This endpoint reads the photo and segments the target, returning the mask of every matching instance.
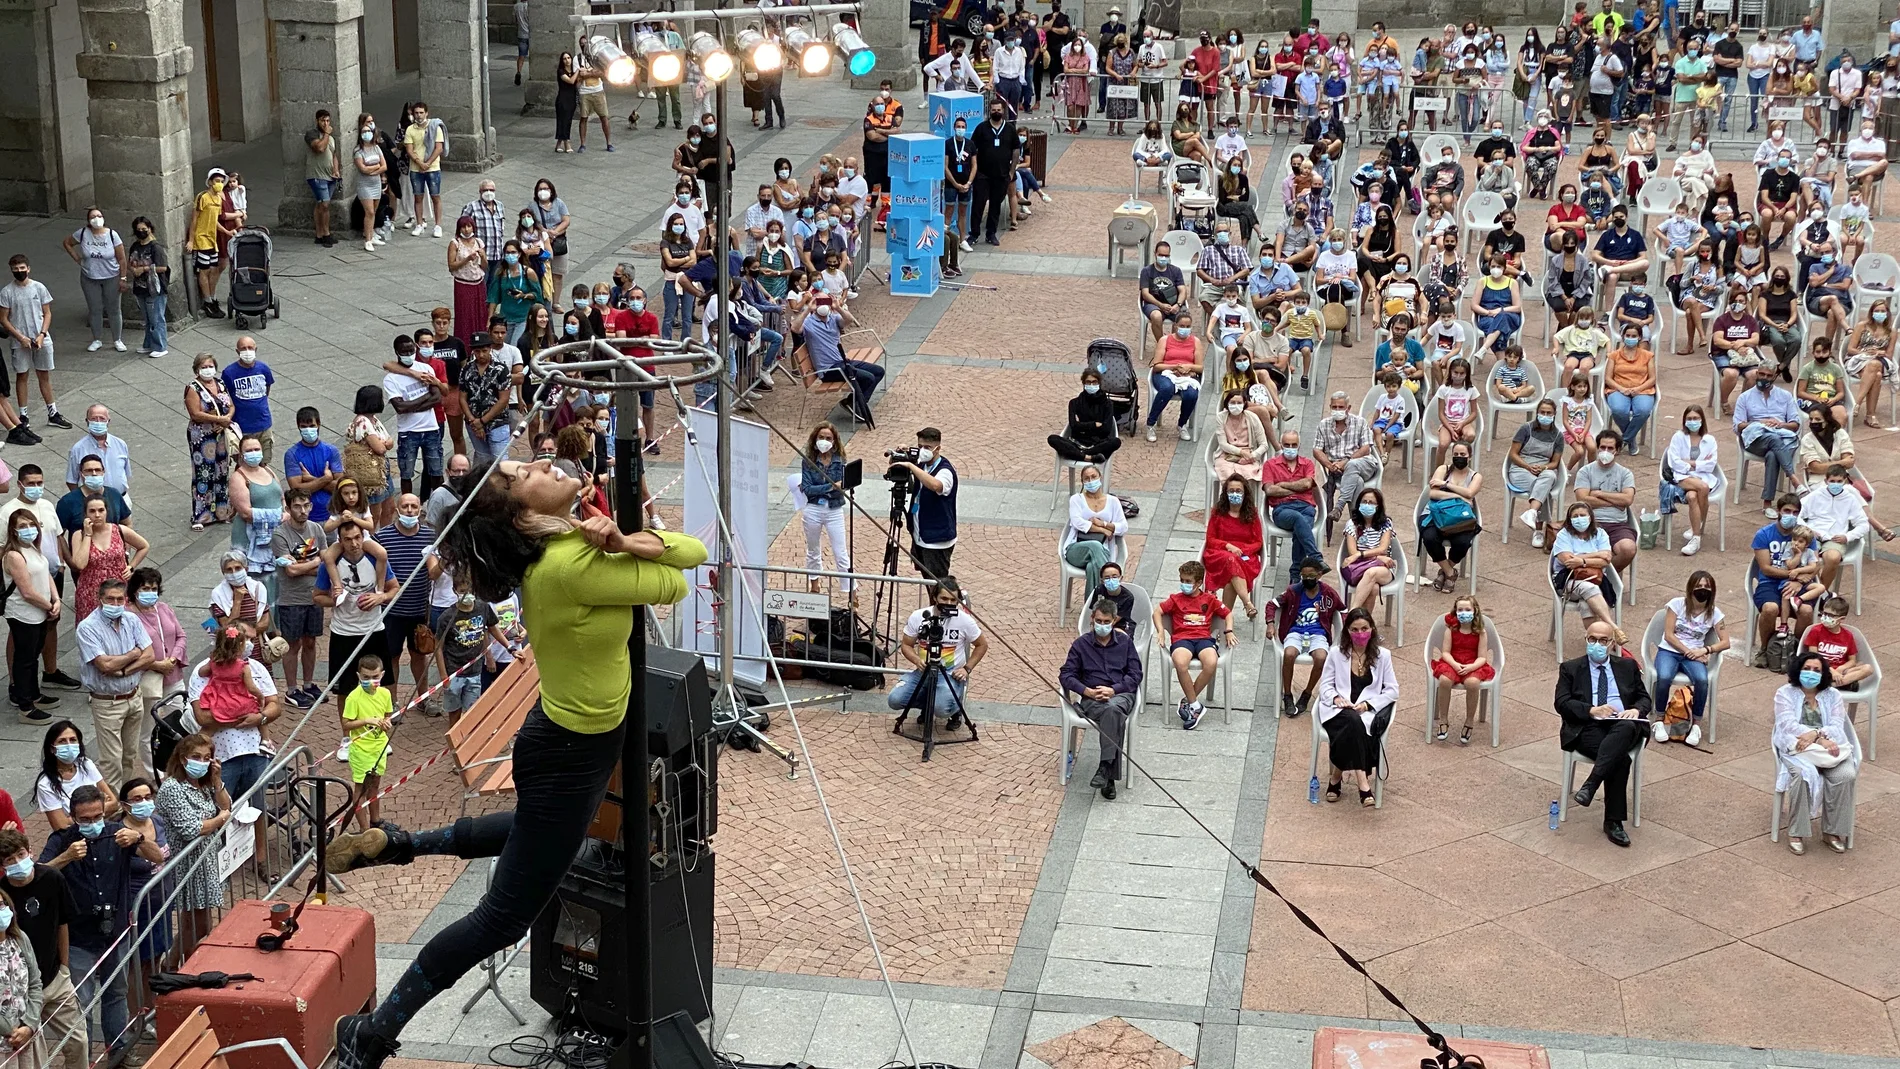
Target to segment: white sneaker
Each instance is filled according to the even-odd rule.
[[[1189,428],[1185,426],[1180,426],[1178,430],[1180,440],[1185,441],[1191,440],[1191,434]]]
[[[1778,519],[1778,513],[1776,509],[1772,507],[1764,507],[1763,512],[1763,517],[1769,519]]]
[[[1026,203],[1020,207],[1020,216],[1023,218],[1031,217],[1033,213],[1030,207]]]
[[[1540,526],[1538,522],[1538,510],[1533,508],[1526,511],[1520,515],[1520,522],[1528,528],[1535,530]]]
[[[1545,545],[1545,533],[1541,528],[1533,533],[1530,544],[1532,548],[1542,549]]]
[[[1698,552],[1701,544],[1701,538],[1695,535],[1691,535],[1686,538],[1680,553],[1685,556],[1693,556]]]
[[[1688,745],[1693,747],[1699,745],[1702,735],[1701,729],[1699,724],[1693,724],[1683,741]]]
[[[1044,191],[1039,190],[1038,193],[1041,199],[1045,203],[1052,203],[1052,197]]]
[[[432,233],[432,237],[440,239],[443,235],[441,225],[437,224],[433,228]]]
[[[961,252],[974,252],[974,246],[967,240],[960,240],[959,244]]]
[[[116,340],[113,344],[114,351],[123,352],[127,351],[127,347],[122,340]]]
[[[91,352],[95,352],[103,347],[103,343],[101,340],[95,339],[88,344],[86,351]]]
[[[364,247],[366,251],[374,251],[379,243],[372,239],[364,242]]]
[[[153,350],[147,354],[150,359],[160,359],[165,357],[168,355],[168,351],[164,350]]]
[[[1651,722],[1651,731],[1652,739],[1657,743],[1665,743],[1669,741],[1669,732],[1665,723],[1659,720]]]
[[[1157,440],[1156,431],[1154,425],[1149,425],[1146,429],[1145,437],[1146,441],[1152,443]]]
[[[411,228],[411,236],[422,236],[426,225],[419,221]]]

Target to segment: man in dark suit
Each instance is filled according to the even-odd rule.
[[[1622,824],[1627,814],[1628,780],[1632,762],[1631,751],[1648,733],[1652,704],[1637,661],[1611,653],[1617,646],[1615,627],[1606,621],[1593,621],[1586,630],[1586,656],[1562,662],[1555,690],[1555,710],[1562,718],[1560,748],[1594,759],[1594,766],[1571,800],[1578,806],[1589,807],[1600,787],[1606,789],[1604,832],[1613,844],[1630,847],[1630,839]]]

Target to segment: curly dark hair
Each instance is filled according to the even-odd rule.
[[[440,556],[451,571],[467,578],[471,590],[488,602],[504,600],[520,586],[527,570],[540,559],[544,551],[544,537],[532,536],[522,530],[520,523],[527,510],[510,495],[511,478],[497,470],[473,490],[473,499],[459,521],[451,526],[439,544]]]

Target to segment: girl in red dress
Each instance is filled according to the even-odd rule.
[[[1444,645],[1434,647],[1431,652],[1432,672],[1444,685],[1438,688],[1434,718],[1437,724],[1437,739],[1444,742],[1448,733],[1448,713],[1452,689],[1463,686],[1466,696],[1466,716],[1459,744],[1468,746],[1479,706],[1481,685],[1495,677],[1495,668],[1488,663],[1484,631],[1486,622],[1477,598],[1471,595],[1457,597],[1444,619],[1447,626]]]
[[[1223,481],[1220,493],[1211,507],[1202,557],[1206,570],[1206,589],[1218,593],[1224,605],[1231,609],[1237,599],[1250,619],[1256,618],[1258,611],[1251,597],[1252,588],[1262,569],[1263,530],[1250,485],[1244,477],[1235,473]]]

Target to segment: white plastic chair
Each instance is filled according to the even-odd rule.
[[[1712,510],[1717,513],[1718,551],[1726,552],[1726,516],[1729,478],[1718,460],[1719,483],[1710,488],[1709,501]],[[1676,513],[1667,513],[1661,517],[1661,529],[1662,545],[1665,550],[1673,549],[1673,520]]]
[[[1263,501],[1258,509],[1263,531],[1263,546],[1268,565],[1263,570],[1263,576],[1267,569],[1278,567],[1280,559],[1280,544],[1284,542],[1286,553],[1291,556],[1295,544],[1292,532],[1279,526],[1274,522],[1270,510]]]
[[[1860,653],[1873,668],[1873,674],[1860,682],[1856,689],[1839,691],[1844,701],[1850,708],[1857,704],[1866,704],[1868,712],[1869,736],[1865,753],[1868,761],[1874,760],[1877,741],[1877,699],[1883,673],[1877,657],[1861,630],[1851,625],[1844,625],[1853,636]]]
[[[1135,584],[1126,583],[1124,587],[1134,597],[1130,610],[1135,627],[1133,639],[1144,669],[1139,695],[1140,699],[1128,718],[1124,732],[1122,789],[1131,788],[1135,781],[1132,761],[1126,760],[1134,753],[1137,722],[1147,702],[1149,674],[1146,670],[1153,639],[1152,610],[1147,592]],[[1063,750],[1059,757],[1060,783],[1067,785],[1082,748],[1083,737],[1094,726],[1076,710],[1068,693],[1061,696]],[[1078,624],[1078,636],[1090,633],[1092,608],[1084,604]]]
[[[1072,583],[1086,581],[1086,571],[1066,562],[1066,550],[1075,540],[1075,530],[1065,523],[1063,533],[1059,539],[1057,559],[1059,569],[1058,616],[1066,619],[1070,611]],[[1109,542],[1111,563],[1123,564],[1126,559],[1125,538],[1117,537]],[[1084,591],[1085,599],[1088,592]]]
[[[1424,406],[1423,430],[1420,435],[1423,449],[1424,470],[1428,473],[1435,471],[1438,446],[1438,430],[1440,426],[1440,407],[1435,397]],[[1474,446],[1474,462],[1478,452],[1482,451],[1486,441],[1486,428],[1485,409],[1474,398],[1473,409],[1475,423],[1473,440],[1470,444]]]
[[[1891,299],[1900,294],[1900,260],[1889,254],[1867,251],[1857,257],[1852,268],[1853,302],[1856,309],[1867,308],[1872,300],[1883,298]]]
[[[1186,280],[1184,289],[1191,295],[1196,284],[1194,277],[1194,267],[1204,246],[1199,236],[1190,230],[1169,230],[1160,239],[1170,245],[1170,265],[1180,267]],[[1191,299],[1186,302],[1190,307],[1196,303]]]
[[[1141,693],[1144,705],[1148,702],[1150,674],[1147,670],[1148,655],[1151,651],[1154,641],[1151,597],[1145,588],[1124,579],[1123,587],[1132,597],[1130,612],[1134,628],[1133,636],[1137,649],[1141,655],[1144,669]],[[1089,634],[1092,626],[1092,605],[1085,601],[1079,608],[1076,624],[1077,637]]]
[[[1487,660],[1493,669],[1493,677],[1479,685],[1478,723],[1490,722],[1493,747],[1500,745],[1500,724],[1503,680],[1505,676],[1505,653],[1501,637],[1490,617],[1480,616]],[[1436,721],[1437,699],[1441,688],[1449,686],[1433,672],[1433,651],[1441,647],[1449,648],[1449,627],[1441,613],[1434,621],[1421,652],[1426,675],[1425,713],[1427,718],[1424,731],[1425,742],[1432,744]],[[1448,707],[1448,725],[1451,712]]]
[[[1637,203],[1639,224],[1647,239],[1651,236],[1654,224],[1663,218],[1673,214],[1683,195],[1679,184],[1672,181],[1646,181],[1638,192]],[[1654,263],[1651,274],[1653,278],[1658,277],[1666,258],[1658,253],[1651,256]]]
[[[1584,602],[1572,602],[1560,595],[1553,587],[1551,591],[1552,613],[1549,636],[1554,646],[1556,664],[1561,665],[1564,658],[1564,617],[1567,611],[1574,610],[1580,615],[1588,615],[1588,605]],[[1612,606],[1614,622],[1619,629],[1622,625],[1624,601],[1622,576],[1613,568],[1604,572],[1603,583],[1616,594],[1616,604]]]
[[[1388,774],[1387,740],[1391,730],[1389,722],[1387,730],[1380,738],[1379,762],[1373,778],[1374,808],[1383,808],[1383,786]],[[1309,777],[1318,777],[1321,746],[1329,744],[1318,710],[1311,710],[1308,715],[1312,723],[1312,747]],[[1348,711],[1338,715],[1359,715],[1354,712]]]
[[[1441,157],[1446,146],[1452,148],[1456,159],[1462,162],[1463,147],[1457,135],[1447,133],[1433,133],[1426,137],[1421,150],[1420,161],[1437,162]]]
[[[1231,722],[1231,700],[1227,659],[1230,651],[1222,646],[1217,631],[1214,651],[1216,655],[1215,677],[1203,691],[1203,695],[1210,695],[1213,688],[1218,687],[1223,714],[1223,724]],[[1161,649],[1162,662],[1159,674],[1161,680],[1160,705],[1163,710],[1168,710],[1171,706],[1172,689],[1177,683],[1170,649]],[[1198,662],[1191,662],[1190,671],[1194,670]]]
[[[1500,462],[1500,482],[1506,496],[1506,501],[1504,522],[1500,524],[1501,543],[1508,544],[1511,524],[1517,519],[1516,501],[1523,500],[1529,506],[1532,500],[1528,492],[1513,489],[1508,476],[1510,465],[1508,450]],[[1560,522],[1567,480],[1567,470],[1560,462],[1554,470],[1556,477],[1547,511],[1551,520]]]
[[[1662,648],[1667,609],[1656,611],[1646,627],[1640,645],[1641,665],[1646,686],[1654,693],[1658,682],[1655,665],[1657,652]],[[1707,703],[1702,724],[1705,740],[1711,744],[1715,741],[1716,722],[1719,693],[1719,678],[1724,658],[1718,654],[1711,658],[1708,666]],[[1670,680],[1670,685],[1692,686],[1691,680],[1686,673],[1679,672]],[[1661,712],[1659,708],[1656,715],[1660,718]]]
[[[1135,161],[1133,165],[1135,170],[1132,196],[1139,197],[1142,190],[1142,181],[1144,174],[1153,173],[1156,177],[1156,193],[1168,192],[1173,169],[1171,160],[1168,164],[1153,166],[1144,166]]]
[[[1409,573],[1402,535],[1394,528],[1391,543],[1391,554],[1395,563],[1393,579],[1379,588],[1384,610],[1384,626],[1389,629],[1396,628],[1396,639],[1392,648],[1401,648],[1404,642],[1406,580]],[[1350,602],[1351,592],[1343,579],[1343,563],[1347,550],[1348,537],[1343,534],[1335,551],[1333,566],[1335,573],[1340,575],[1341,592]],[[1348,523],[1347,534],[1351,530]]]
[[[1069,496],[1077,492],[1078,472],[1087,467],[1094,466],[1100,470],[1105,487],[1112,484],[1112,468],[1113,454],[1100,462],[1072,460],[1057,456],[1052,484],[1052,508],[1061,508]],[[1067,494],[1064,493],[1063,486],[1065,471],[1067,475]]]
[[[1418,562],[1420,584],[1425,582],[1425,563],[1428,558],[1424,545],[1423,535],[1429,492],[1429,487],[1423,489],[1415,502],[1413,511],[1414,533],[1412,560]],[[1469,591],[1473,595],[1477,594],[1478,572],[1478,557],[1482,539],[1474,537],[1463,564]],[[1478,518],[1481,532],[1483,527],[1481,503],[1473,502],[1474,512]]]
[[[1575,786],[1575,773],[1579,765],[1591,765],[1595,760],[1568,750],[1563,750],[1562,788],[1559,800],[1559,822],[1567,821],[1567,816]],[[1648,736],[1645,732],[1631,751],[1633,759],[1630,777],[1630,810],[1633,826],[1641,827],[1641,810],[1642,762]]]
[[[1860,538],[1847,543],[1842,557],[1841,570],[1836,572],[1836,586],[1837,590],[1844,570],[1851,567],[1854,573],[1854,589],[1853,606],[1855,616],[1863,615],[1862,606],[1862,574],[1866,556],[1867,544],[1872,535],[1870,530]]]
[[[1784,800],[1787,793],[1786,789],[1772,789],[1771,803],[1770,842],[1778,842],[1782,827]],[[1775,763],[1777,780],[1783,766],[1791,766],[1792,759],[1771,744],[1771,755]],[[1855,801],[1850,806],[1848,817],[1848,832],[1845,838],[1846,847],[1851,850],[1854,844],[1854,820],[1857,803],[1857,791]],[[1860,745],[1852,720],[1848,719],[1847,725],[1849,736],[1848,742],[1858,750]],[[1818,808],[1821,799],[1810,799],[1811,807]],[[1862,751],[1865,761],[1873,760],[1871,752]],[[1790,768],[1790,776],[1799,773]],[[1847,692],[1842,692],[1844,698]]]
[[[1418,402],[1412,391],[1401,386],[1400,391],[1408,416],[1408,424],[1400,440],[1401,458],[1408,482],[1412,481],[1412,454],[1419,446],[1421,420]],[[1359,405],[1358,415],[1370,425],[1373,420],[1374,407],[1384,395],[1384,387],[1375,383],[1368,391]]]
[[[1745,606],[1746,626],[1741,637],[1741,653],[1746,663],[1752,661],[1760,611],[1754,600],[1753,591],[1760,574],[1756,566],[1752,551],[1750,551],[1743,583],[1740,590]]]
[[[1479,190],[1470,193],[1461,207],[1459,217],[1461,227],[1464,231],[1465,248],[1467,257],[1481,245],[1484,237],[1501,228],[1498,217],[1508,209],[1502,196],[1494,192]]]
[[[1494,443],[1497,439],[1501,422],[1499,415],[1506,412],[1522,414],[1526,421],[1533,417],[1539,401],[1547,392],[1544,378],[1535,364],[1528,358],[1519,364],[1526,373],[1527,384],[1534,388],[1526,401],[1513,403],[1503,402],[1497,398],[1494,384],[1500,369],[1504,367],[1503,361],[1496,362],[1486,376],[1483,385],[1487,421],[1490,425],[1488,437]]]

